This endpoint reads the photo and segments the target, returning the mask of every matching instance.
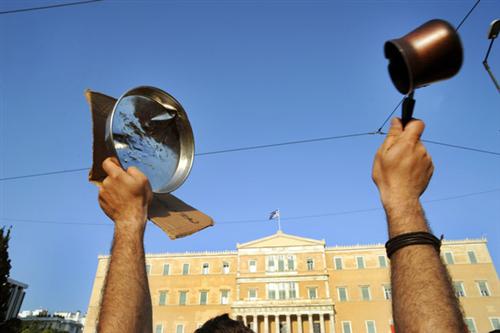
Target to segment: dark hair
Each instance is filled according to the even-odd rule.
[[[255,333],[249,328],[244,326],[242,322],[231,319],[227,313],[210,319],[193,333]]]

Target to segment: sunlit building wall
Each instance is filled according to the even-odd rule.
[[[268,237],[237,245],[234,251],[152,254],[146,256],[148,276],[153,305],[153,333],[190,333],[210,318],[223,313],[228,313],[234,318],[242,321],[258,333],[393,333],[391,309],[391,288],[389,274],[389,264],[383,244],[327,247],[324,241],[299,237],[279,232]],[[456,293],[462,305],[471,332],[487,332],[500,328],[500,283],[484,239],[444,241],[441,253],[452,277]],[[102,288],[110,256],[100,256],[89,306],[84,333],[95,333]]]

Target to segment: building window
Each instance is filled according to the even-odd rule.
[[[490,296],[490,292],[486,281],[477,281],[478,288],[481,296]]]
[[[308,290],[308,295],[309,299],[316,299],[317,297],[317,288],[315,287],[309,287]]]
[[[367,320],[366,322],[365,320],[366,328],[366,332],[369,333],[376,333],[376,328],[375,321],[371,320]]]
[[[453,285],[456,297],[465,297],[465,292],[464,287],[462,282],[453,282]]]
[[[450,265],[454,264],[454,260],[453,255],[451,252],[446,252],[444,253],[445,263],[449,265]]]
[[[348,300],[347,288],[345,287],[339,287],[337,288],[338,294],[338,298],[340,302],[343,302]]]
[[[337,257],[335,258],[334,259],[335,269],[338,270],[342,270],[343,268],[343,264],[342,259],[341,257]]]
[[[295,257],[293,256],[288,256],[287,260],[288,262],[288,271],[294,271],[295,269]]]
[[[151,273],[151,264],[146,264],[145,268],[147,276],[148,275],[152,274]]]
[[[500,329],[500,318],[496,317],[498,318],[490,318],[491,325],[493,329]]]
[[[384,298],[387,300],[391,300],[392,298],[392,290],[390,285],[383,285]]]
[[[379,267],[382,268],[386,268],[387,266],[387,264],[386,257],[382,255],[380,256],[378,256],[379,262]]]
[[[279,256],[278,259],[278,271],[281,272],[285,271],[285,263],[284,256]]]
[[[477,330],[474,319],[472,318],[465,318],[465,322],[469,330],[469,333],[477,333]]]
[[[357,267],[359,269],[364,269],[365,267],[364,257],[356,257]]]
[[[352,333],[351,324],[351,322],[347,321],[342,321],[342,333]]]
[[[279,299],[285,299],[287,298],[286,289],[284,288],[278,288],[278,291]]]
[[[360,286],[361,294],[361,296],[362,300],[367,301],[369,301],[371,299],[370,295],[370,291],[369,286]]]
[[[298,297],[297,293],[298,287],[297,282],[282,282],[280,283],[268,283],[266,287],[267,287],[267,295],[268,299],[294,299]]]
[[[180,324],[176,325],[176,333],[184,333],[184,325]]]
[[[221,290],[221,304],[229,304],[229,290]]]
[[[314,262],[312,258],[308,258],[307,261],[307,270],[310,271],[314,270]]]
[[[248,291],[248,299],[251,300],[256,300],[257,298],[257,289],[253,288],[250,288]]]
[[[267,256],[267,266],[266,268],[268,272],[274,272],[295,271],[296,267],[296,257],[293,255],[287,255],[289,256],[281,255],[274,255],[272,256]]]
[[[182,275],[188,275],[189,273],[189,265],[188,263],[184,263],[183,266]]]
[[[474,251],[469,251],[467,252],[468,254],[469,262],[472,264],[477,264],[477,259]]]
[[[228,274],[229,272],[230,267],[228,262],[223,262],[223,264],[222,268],[223,274]]]
[[[161,324],[157,324],[155,328],[155,333],[163,333],[163,325]]]
[[[294,299],[297,298],[297,284],[294,282],[290,282],[289,285],[289,297],[290,299]]]
[[[162,306],[166,305],[167,301],[167,291],[160,291],[159,294],[159,305]]]
[[[200,305],[205,305],[207,304],[208,292],[209,291],[200,291]]]
[[[202,273],[203,275],[207,275],[209,272],[209,264],[207,263],[203,263],[202,268]]]
[[[179,294],[179,305],[186,305],[187,295],[187,291],[180,291]]]
[[[163,267],[163,273],[164,277],[165,275],[169,275],[170,273],[170,265],[168,264],[164,264]]]
[[[252,272],[256,272],[256,261],[254,260],[249,260],[249,271]]]
[[[269,256],[268,259],[268,271],[270,272],[274,272],[275,270],[275,265],[274,256]]]
[[[272,300],[276,299],[276,289],[274,287],[275,284],[269,284],[267,285],[268,295],[268,299]]]

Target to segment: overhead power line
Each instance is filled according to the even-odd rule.
[[[435,141],[423,139],[421,141],[432,144],[444,146],[459,149],[477,152],[486,154],[497,155],[495,156],[500,156],[500,152],[497,152],[480,149],[451,144]]]
[[[262,149],[274,147],[309,143],[325,141],[355,137],[370,135],[376,134],[373,132],[367,132],[363,133],[357,133],[342,135],[308,139],[268,144],[241,147],[228,149],[211,151],[199,153],[196,153],[195,156],[203,156],[212,155],[235,152]],[[20,179],[37,177],[60,174],[87,171],[91,168],[77,168],[75,169],[67,169],[56,171],[23,175],[8,177],[0,178],[0,182]]]
[[[218,154],[234,152],[253,150],[260,149],[275,147],[291,145],[309,143],[325,141],[340,139],[356,137],[377,134],[374,132],[366,132],[364,133],[358,133],[335,136],[333,136],[301,140],[270,144],[259,145],[251,146],[236,148],[221,150],[208,152],[195,154],[195,156],[201,156]]]
[[[467,20],[470,15],[474,10],[480,2],[482,0],[477,0],[476,2],[469,11],[463,18],[457,26],[456,29],[456,31],[458,31],[466,20]]]
[[[108,227],[114,224],[106,222],[101,223],[89,222],[75,222],[51,220],[26,219],[2,217],[0,221],[24,223],[41,224],[67,225],[84,226],[103,226]],[[296,220],[334,216],[350,215],[374,211],[380,211],[384,209],[381,207],[368,208],[333,212],[327,213],[314,214],[286,217],[282,217],[281,220]],[[421,201],[424,203],[430,203],[444,201],[454,200],[497,192],[500,192],[500,188],[495,188],[489,190],[465,193],[456,195],[433,199],[425,200]],[[258,223],[267,222],[269,219],[250,219],[248,220],[229,220],[216,222],[217,225],[245,224],[252,223]]]
[[[425,139],[421,139],[422,142],[424,142],[437,145],[464,150],[477,152],[487,154],[498,156],[500,156],[500,152],[491,151],[487,150],[470,147],[469,147],[441,142],[430,140]],[[375,134],[384,135],[388,133],[379,131]]]
[[[335,136],[308,139],[261,145],[248,146],[197,153],[194,156],[204,156],[253,150],[292,145],[310,143],[333,140],[350,138],[377,134],[386,136],[387,132],[377,131],[375,132],[371,132],[357,133]],[[65,169],[63,170],[39,173],[0,178],[0,182],[22,179],[69,173],[88,171],[91,168],[78,168],[74,169]],[[422,139],[423,142],[458,149],[482,153],[496,156],[500,156],[500,152],[486,150],[441,142],[430,140]]]
[[[79,168],[75,169],[68,169],[56,171],[47,172],[24,175],[8,177],[0,178],[0,181],[6,181],[19,179],[28,178],[38,177],[52,175],[79,172],[88,170],[91,168]]]
[[[86,1],[75,2],[67,3],[50,5],[44,6],[27,8],[10,10],[4,11],[0,11],[0,15],[24,12],[32,11],[49,9],[63,7],[80,5],[105,1],[103,0],[88,0]]]

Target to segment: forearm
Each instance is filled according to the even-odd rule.
[[[102,333],[113,332],[133,333],[140,332],[152,332],[152,319],[151,300],[145,266],[145,262],[143,242],[143,231],[139,232],[132,232],[129,230],[121,230],[117,224],[115,231],[109,268],[104,289],[98,326],[98,331]]]
[[[458,301],[455,297],[447,270],[442,263],[438,252],[430,245],[411,245],[400,249],[391,256],[391,279],[393,294],[393,317],[397,332],[467,332]],[[385,205],[388,222],[390,239],[404,233],[421,231],[430,232],[420,202],[411,202],[399,203],[395,205]]]

